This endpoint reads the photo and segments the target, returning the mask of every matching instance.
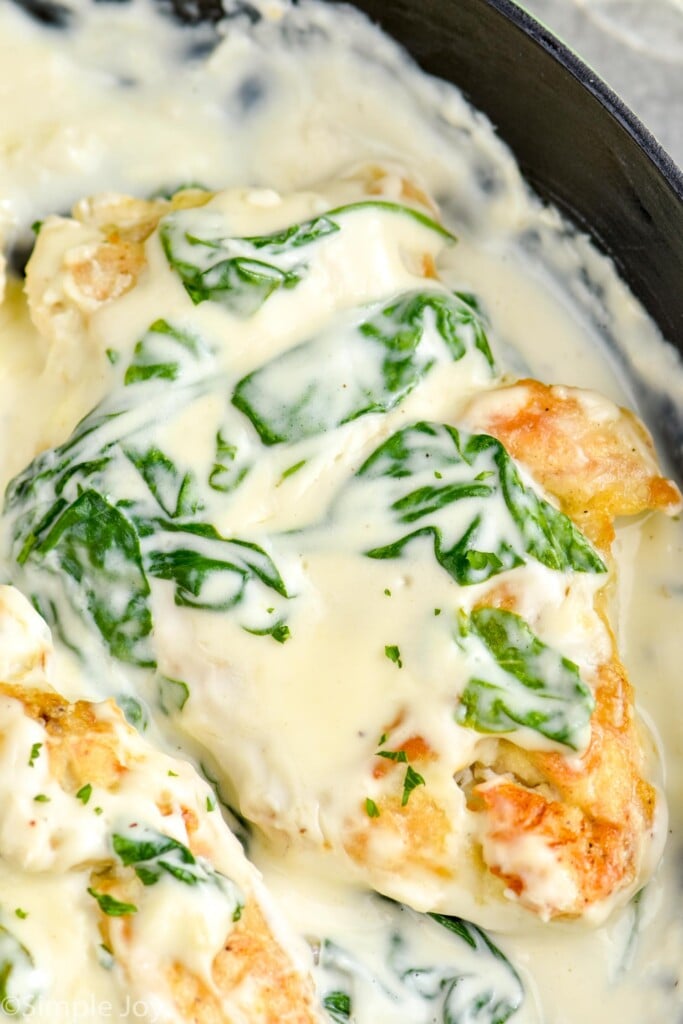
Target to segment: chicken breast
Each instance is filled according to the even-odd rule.
[[[94,301],[80,327],[91,344],[113,344],[108,394],[64,443],[41,456],[9,485],[3,528],[11,579],[37,599],[54,630],[91,665],[101,663],[103,692],[114,692],[122,671],[151,715],[209,754],[235,804],[275,848],[314,851],[336,872],[420,910],[456,914],[486,926],[507,926],[525,916],[603,919],[643,883],[660,854],[665,816],[651,744],[641,729],[609,619],[608,597],[617,573],[611,553],[615,516],[680,509],[680,493],[660,473],[649,437],[633,415],[592,394],[526,380],[513,385],[498,369],[476,299],[442,281],[442,267],[456,240],[436,219],[428,197],[399,172],[368,167],[319,190],[285,197],[266,189],[179,193],[173,200],[140,201],[105,197],[77,208],[101,246],[114,246],[112,262],[65,243],[56,262],[45,261],[50,235],[41,233],[29,273],[36,327],[54,340],[54,310],[44,298],[66,273],[69,311],[86,309],[72,288]],[[105,872],[106,894],[137,907],[139,878]],[[108,923],[107,944],[129,941],[128,919]]]
[[[3,775],[3,797],[0,803],[0,889],[14,886],[14,897],[40,883],[59,906],[64,892],[73,904],[75,940],[61,945],[61,928],[55,931],[50,904],[35,907],[15,924],[17,935],[23,925],[41,933],[40,949],[27,953],[39,982],[31,996],[33,1001],[84,1000],[99,988],[115,1008],[135,1004],[144,1020],[275,1024],[319,1021],[306,949],[279,917],[239,844],[222,819],[214,793],[188,763],[158,752],[130,726],[114,703],[65,702],[36,672],[36,663],[45,656],[45,637],[36,614],[10,587],[0,589],[4,636],[14,627],[20,643],[14,645],[13,681],[0,684],[0,757]],[[33,650],[27,642],[26,622],[36,626]],[[75,961],[62,967],[65,953]]]

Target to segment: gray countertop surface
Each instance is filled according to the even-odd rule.
[[[516,0],[572,49],[603,78],[637,115],[679,165],[683,167],[683,0]]]

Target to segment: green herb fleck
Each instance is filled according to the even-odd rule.
[[[92,786],[89,782],[80,788],[76,794],[76,798],[82,802],[85,806],[87,804],[91,796],[92,792]]]
[[[365,808],[367,815],[371,818],[378,818],[380,815],[380,811],[375,801],[368,797],[365,801]]]
[[[34,799],[35,802],[45,803],[50,802],[50,797],[42,793],[35,796]]]
[[[385,596],[391,597],[392,596],[391,591],[389,588],[385,588],[384,591]]]
[[[32,745],[30,755],[28,762],[28,766],[34,766],[35,761],[38,757],[41,749],[43,745],[41,742],[37,742]]]
[[[402,749],[397,751],[385,750],[376,751],[376,755],[388,760],[399,763],[407,763],[407,753]]]
[[[291,466],[284,470],[281,476],[280,482],[281,482],[297,473],[301,469],[306,465],[307,461],[306,459],[303,459]]]
[[[209,812],[213,812],[216,808],[216,801],[212,796],[208,795],[206,798],[206,810]]]
[[[133,904],[122,902],[107,894],[103,893],[99,893],[92,888],[88,888],[87,891],[97,902],[101,911],[108,916],[117,917],[130,915],[136,913],[138,908]]]
[[[386,645],[384,649],[385,655],[389,660],[396,664],[399,668],[403,668],[403,664],[398,646],[394,645]]]
[[[94,809],[94,813],[99,816],[103,814],[103,808],[100,806],[96,806]]]
[[[111,348],[106,348],[106,355],[108,360],[112,366],[116,365],[120,359],[120,353],[118,350]]]
[[[418,786],[426,784],[424,778],[409,765],[408,765],[404,779],[402,798],[401,802],[401,806],[406,806],[413,790]]]
[[[15,908],[15,914],[19,919],[23,920],[28,917],[28,912],[21,908]]]

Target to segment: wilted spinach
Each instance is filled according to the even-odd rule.
[[[33,1005],[40,996],[43,985],[41,973],[36,967],[33,956],[11,931],[0,924],[0,1011],[9,1017],[22,1017],[30,1014]]]
[[[67,588],[74,605],[84,604],[112,654],[120,660],[143,666],[155,665],[148,639],[152,630],[152,619],[148,604],[150,589],[143,566],[138,535],[129,519],[92,488],[83,491],[71,503],[60,497],[42,523],[23,543],[18,560],[22,565],[29,562],[68,581]]]
[[[235,388],[232,401],[252,422],[264,444],[270,445],[298,441],[327,431],[370,413],[387,412],[408,395],[435,363],[460,360],[472,348],[478,349],[491,367],[492,358],[483,329],[473,309],[457,296],[444,291],[412,291],[367,311],[361,321],[340,334],[339,330],[327,332],[286,352],[241,380]],[[440,343],[435,347],[432,338],[432,329]]]
[[[165,873],[186,884],[192,885],[213,880],[216,873],[203,862],[199,862],[188,848],[178,841],[147,826],[140,826],[126,830],[126,834],[116,833],[112,836],[113,850],[124,866],[133,866],[137,876],[145,886],[156,884]]]
[[[199,338],[186,331],[175,328],[165,320],[159,319],[150,326],[145,334],[136,344],[131,362],[126,371],[123,383],[128,386],[152,380],[175,381],[189,365],[207,358],[209,350]]]
[[[453,240],[449,232],[426,215],[409,207],[380,200],[368,200],[337,208],[324,215],[264,236],[231,237],[226,218],[218,211],[205,207],[173,211],[161,221],[159,231],[161,243],[169,265],[177,273],[193,303],[198,304],[208,300],[220,303],[237,316],[248,317],[257,312],[274,292],[295,287],[309,273],[307,259],[311,247],[341,229],[340,219],[356,211],[371,207],[409,217],[447,240]]]
[[[589,720],[595,704],[591,690],[581,679],[577,665],[540,640],[520,616],[503,609],[480,607],[468,616],[462,613],[459,620],[458,642],[477,665],[477,674],[468,680],[456,712],[457,721],[480,732],[507,733],[525,727],[574,750],[584,747],[589,737]]]
[[[207,386],[197,376],[197,363],[208,350],[202,343],[187,342],[183,333],[156,322],[137,347],[137,368],[174,365],[193,378],[189,386],[179,380],[176,392],[168,392],[166,373],[137,376],[147,382],[144,402],[127,385],[84,419],[65,444],[38,457],[8,488],[5,505],[12,538],[12,555],[21,584],[67,645],[74,646],[75,620],[91,620],[114,658],[142,667],[155,667],[151,583],[156,579],[174,582],[176,604],[218,611],[239,605],[251,584],[273,592],[257,606],[266,608],[288,598],[284,581],[270,556],[258,544],[239,538],[223,537],[208,519],[207,504],[211,499],[211,481],[200,481],[189,467],[178,464],[154,439],[155,423],[178,414]],[[280,606],[274,620],[258,612],[242,625],[284,641],[289,632]],[[144,348],[151,337],[155,349]]]
[[[327,940],[321,944],[318,969],[318,985],[325,994],[322,1003],[329,1019],[336,1024],[343,1024],[351,1018],[354,1008],[370,995],[375,1012],[382,1010],[382,1020],[392,1020],[397,1011],[412,1024],[506,1024],[523,1004],[525,993],[519,976],[502,952],[482,930],[460,919],[436,914],[423,917],[404,907],[383,900],[381,912],[389,931],[389,942],[383,950],[384,968],[376,973],[360,957]],[[445,929],[457,940],[445,955],[442,943],[438,943],[439,963],[425,963],[426,937],[437,938],[432,929]]]
[[[369,492],[363,507],[372,508],[376,520],[387,523],[387,530],[392,536],[389,542],[365,551],[369,557],[379,559],[400,558],[406,547],[419,538],[430,538],[437,561],[460,585],[476,584],[524,563],[529,555],[551,569],[596,573],[606,572],[606,567],[591,545],[571,520],[524,483],[512,459],[498,440],[486,434],[473,435],[445,424],[418,422],[392,435],[365,462],[346,491],[362,486]]]

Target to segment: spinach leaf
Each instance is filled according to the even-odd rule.
[[[344,501],[349,498],[354,515],[359,507],[393,535],[390,541],[365,551],[368,557],[380,559],[401,558],[405,548],[420,537],[432,542],[436,561],[461,585],[479,584],[504,571],[523,564],[529,556],[552,569],[597,573],[606,572],[606,567],[589,542],[571,520],[524,483],[514,463],[498,440],[486,434],[472,435],[445,424],[418,422],[394,434],[370,455],[341,499],[337,514],[344,515]],[[352,490],[360,486],[365,488],[362,498]]]
[[[159,703],[164,714],[169,715],[182,711],[190,695],[190,691],[188,685],[183,681],[161,676],[159,682]]]
[[[291,632],[288,625],[281,620],[277,620],[274,624],[261,628],[252,628],[244,627],[246,632],[258,636],[269,636],[277,642],[283,644],[291,637]]]
[[[525,994],[522,983],[516,971],[501,951],[482,930],[462,920],[437,914],[421,915],[390,901],[382,900],[381,918],[391,934],[387,948],[373,950],[373,968],[330,940],[322,941],[316,974],[318,987],[328,994],[323,1002],[328,1018],[336,1024],[350,1020],[354,1005],[371,996],[377,1019],[389,1021],[396,1006],[401,1006],[406,1018],[417,1024],[504,1024],[523,1006]],[[434,962],[425,963],[424,948],[438,949]],[[437,933],[447,930],[456,941],[444,943]]]
[[[116,697],[116,702],[122,711],[128,723],[134,728],[143,733],[148,728],[149,720],[148,715],[143,704],[137,699],[127,695],[123,694]]]
[[[274,563],[262,548],[251,542],[221,539],[215,549],[220,557],[188,547],[151,552],[146,562],[149,574],[155,578],[175,581],[175,603],[182,606],[215,610],[225,610],[233,607],[241,601],[249,582],[257,580],[283,597],[288,597],[285,585]]]
[[[320,216],[303,223],[292,225],[280,231],[262,236],[248,236],[243,241],[257,250],[267,249],[270,255],[279,255],[289,250],[306,246],[338,231],[340,226],[326,216]]]
[[[17,1018],[30,1015],[33,1005],[40,995],[43,987],[42,973],[36,967],[34,959],[28,949],[6,928],[0,925],[0,1009],[5,1016]]]
[[[327,994],[323,1000],[323,1006],[330,1019],[336,1024],[344,1024],[350,1020],[352,1006],[350,997],[346,992],[340,991],[334,991]]]
[[[112,844],[114,851],[124,866],[133,866],[136,874],[145,887],[156,884],[164,872],[188,885],[193,885],[210,880],[216,873],[211,869],[198,862],[190,850],[180,842],[149,827],[145,826],[127,830],[126,834],[115,833],[112,837]]]
[[[233,491],[239,486],[251,469],[251,465],[247,463],[241,457],[237,446],[231,443],[220,429],[216,434],[214,463],[208,478],[208,484],[213,490],[223,493],[229,493]]]
[[[329,331],[288,351],[242,379],[235,388],[231,402],[251,420],[264,444],[271,445],[298,441],[330,430],[370,413],[388,412],[409,394],[435,363],[461,360],[473,346],[482,350],[488,363],[492,366],[492,358],[482,329],[479,336],[472,332],[472,324],[477,320],[475,312],[457,297],[446,292],[433,290],[405,293],[383,305],[375,304],[358,323],[341,331]]]
[[[458,361],[473,347],[481,353],[492,370],[495,364],[480,317],[474,308],[457,294],[437,291],[419,291],[405,294],[381,310],[377,315],[360,326],[359,331],[366,336],[374,338],[391,350],[402,353],[415,348],[421,339],[431,319],[438,335],[443,341],[452,361]],[[394,370],[394,374],[401,371],[401,361],[394,359],[398,365]]]
[[[157,321],[138,347],[138,380],[148,380],[143,401],[132,387],[123,387],[84,419],[66,444],[37,458],[8,488],[5,506],[15,566],[14,581],[30,594],[44,616],[79,657],[89,656],[82,643],[76,642],[78,621],[85,619],[94,626],[115,659],[154,669],[152,589],[155,579],[174,581],[177,604],[212,610],[230,609],[241,602],[246,589],[254,583],[270,591],[263,608],[277,603],[272,597],[288,598],[285,584],[274,562],[259,545],[243,539],[225,539],[207,518],[206,505],[217,503],[212,491],[226,492],[247,472],[219,430],[216,455],[226,463],[215,465],[211,480],[202,481],[167,454],[165,441],[156,442],[156,423],[161,422],[161,430],[205,389],[223,386],[221,382],[196,380],[186,389],[182,381],[170,390],[155,368],[173,362],[173,376],[185,357],[193,363],[209,350],[200,342]],[[272,619],[250,613],[243,625],[283,643],[290,634],[281,610]]]
[[[159,319],[152,324],[135,346],[133,358],[125,373],[124,384],[128,386],[152,380],[156,380],[172,382],[179,378],[184,369],[206,358],[209,354],[209,350],[200,339],[185,331],[175,328],[165,320]]]
[[[454,243],[458,240],[449,230],[421,210],[388,200],[378,198],[376,199],[364,199],[332,209],[327,213],[327,217],[337,219],[362,211],[372,209],[409,219],[439,236],[447,243]]]
[[[506,984],[497,989],[488,982],[486,976],[479,977],[469,974],[454,977],[443,983],[446,996],[443,1017],[444,1024],[469,1024],[474,1021],[490,1024],[505,1024],[523,1004],[524,990],[518,974],[501,951],[481,929],[463,920],[438,914],[429,914],[433,920],[460,938],[485,960],[492,958],[505,967]]]
[[[380,200],[366,200],[334,209],[327,214],[264,236],[230,237],[227,218],[212,208],[205,207],[174,211],[160,221],[159,234],[163,250],[170,266],[178,275],[194,305],[210,300],[220,303],[239,317],[248,317],[256,313],[274,292],[295,287],[308,273],[308,265],[304,260],[312,246],[341,229],[340,219],[355,212],[370,208],[407,217],[451,243],[454,239],[450,233],[424,213],[402,205]]]
[[[192,472],[180,473],[171,459],[155,446],[143,452],[129,446],[123,449],[126,456],[137,469],[162,509],[171,518],[191,516],[204,508],[204,503],[197,493],[195,481]]]
[[[520,616],[502,609],[483,607],[473,611],[469,617],[461,612],[458,642],[478,666],[477,675],[470,678],[460,698],[455,720],[466,726],[486,733],[509,733],[525,727],[574,750],[583,749],[590,738],[590,717],[594,707],[591,689],[581,680],[577,666],[538,638]]]
[[[306,265],[297,259],[296,253],[330,232],[322,222],[317,229],[313,224],[303,225],[286,240],[282,233],[255,239],[226,237],[226,220],[213,210],[201,208],[177,211],[164,218],[160,225],[161,244],[170,266],[179,276],[194,305],[210,300],[221,303],[235,315],[246,318],[255,313],[276,290],[295,288],[306,272]]]
[[[148,641],[152,628],[151,614],[147,603],[150,591],[141,556],[138,536],[132,523],[115,507],[93,489],[84,490],[73,502],[58,501],[55,505],[55,513],[40,532],[31,536],[24,545],[20,558],[41,566],[51,573],[62,573],[72,581],[67,593],[76,607],[83,601],[112,654],[121,661],[143,666],[154,666]]]
[[[124,867],[132,867],[136,875],[145,887],[156,885],[165,874],[188,886],[209,884],[216,887],[219,894],[232,905],[232,921],[239,921],[244,904],[244,898],[238,887],[230,879],[216,871],[205,858],[196,858],[189,848],[180,842],[150,827],[137,825],[112,835],[112,848]]]

